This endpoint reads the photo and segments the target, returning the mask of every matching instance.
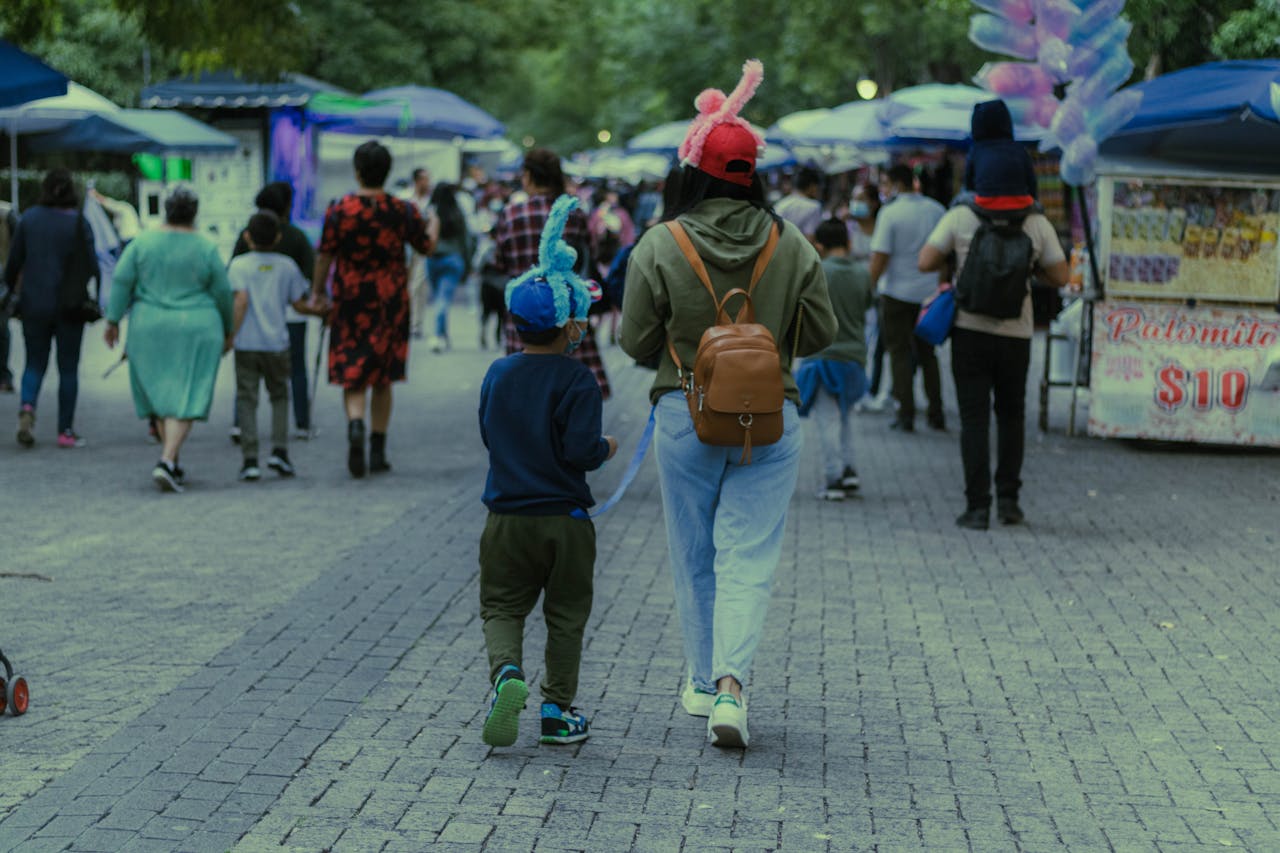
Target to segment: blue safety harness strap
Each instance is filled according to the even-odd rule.
[[[651,408],[648,420],[632,458],[616,490],[603,504],[598,505],[596,509],[590,513],[581,509],[575,509],[570,513],[571,517],[582,519],[594,518],[606,512],[618,503],[636,476],[646,455],[653,436],[656,420],[656,406]]]

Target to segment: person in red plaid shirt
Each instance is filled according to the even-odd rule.
[[[537,264],[539,243],[544,225],[556,198],[565,193],[565,181],[558,155],[548,149],[532,149],[524,157],[521,180],[529,200],[509,204],[499,215],[494,228],[496,245],[495,263],[509,278],[515,278]],[[604,399],[608,400],[611,394],[607,374],[594,336],[588,326],[581,344],[570,357],[580,360],[593,372]],[[578,209],[570,214],[562,238],[579,252],[579,269],[590,269],[588,225],[585,215]],[[504,339],[507,354],[518,352],[523,348],[509,314],[504,324]]]

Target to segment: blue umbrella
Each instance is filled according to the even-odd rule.
[[[674,155],[687,134],[691,120],[683,120],[664,123],[641,133],[630,140],[626,145],[626,149],[630,152],[646,152],[670,154]]]
[[[793,144],[814,145],[873,145],[882,141],[886,135],[885,130],[879,119],[879,109],[885,103],[881,100],[861,100],[847,103],[834,108],[824,117],[791,133],[790,137]]]
[[[177,111],[126,109],[111,113],[91,115],[55,132],[34,137],[31,144],[36,150],[96,151],[122,153],[144,152],[158,154],[171,152],[198,153],[222,153],[236,150],[239,144],[235,138]]]
[[[1231,161],[1237,169],[1244,164],[1269,164],[1273,169],[1280,160],[1280,60],[1254,60],[1210,63],[1176,71],[1131,87],[1142,94],[1142,103],[1136,115],[1102,145],[1102,154],[1109,156],[1135,156],[1180,161]]]
[[[0,107],[15,105],[38,99],[66,94],[68,78],[34,57],[20,50],[5,40],[0,39]]]

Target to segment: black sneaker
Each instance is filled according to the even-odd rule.
[[[229,428],[228,436],[230,441],[235,445],[239,445],[241,440],[241,430],[239,426],[233,426]]]
[[[843,471],[840,478],[840,486],[847,491],[857,490],[860,485],[860,481],[856,471],[850,466],[846,466]]]
[[[250,458],[245,460],[239,472],[239,479],[243,481],[258,481],[262,475],[256,458]]]
[[[930,429],[941,432],[947,432],[947,429],[944,417],[931,418],[930,417],[927,422]]]
[[[281,477],[290,477],[294,476],[296,472],[288,457],[287,451],[281,447],[273,450],[267,462],[267,466],[278,473]]]
[[[989,527],[989,508],[982,508],[980,509],[969,509],[957,518],[955,523],[959,527],[976,530],[987,530]]]
[[[890,423],[890,429],[894,431],[911,433],[914,432],[914,426],[913,422],[900,419],[896,419]]]
[[[153,479],[159,489],[165,492],[181,493],[184,488],[177,475],[176,467],[162,459],[157,462],[152,472]]]
[[[563,709],[556,703],[544,702],[541,707],[542,731],[539,742],[546,744],[569,744],[583,741],[589,737],[589,726],[587,718],[573,708]]]
[[[997,517],[1000,523],[1004,525],[1014,525],[1022,523],[1025,518],[1016,498],[997,498]]]

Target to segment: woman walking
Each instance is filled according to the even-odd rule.
[[[435,330],[430,342],[432,351],[438,353],[450,347],[448,315],[456,289],[467,274],[472,243],[465,216],[458,204],[455,186],[442,182],[437,185],[431,196],[431,209],[435,212],[428,225],[428,232],[435,245],[434,252],[428,257],[428,272],[433,292],[432,306],[435,313]]]
[[[389,150],[374,140],[357,147],[353,162],[359,189],[334,202],[326,213],[313,279],[313,299],[322,301],[327,280],[332,276],[330,324],[329,383],[342,386],[348,426],[348,470],[353,478],[390,471],[384,448],[392,409],[392,383],[405,380],[410,328],[406,245],[428,256],[433,246],[422,217],[412,203],[389,196],[383,189],[393,161]],[[367,465],[365,418],[366,407],[371,417]]]
[[[83,320],[65,315],[60,306],[59,290],[74,253],[80,253],[93,277],[99,276],[90,230],[78,210],[79,202],[70,171],[56,168],[44,177],[39,203],[24,214],[15,231],[4,277],[18,296],[27,362],[22,376],[17,442],[24,447],[33,447],[37,403],[53,345],[56,341],[59,378],[57,436],[58,447],[73,448],[85,443],[73,429],[78,392],[78,371],[84,327]]]
[[[125,353],[128,359],[133,400],[138,418],[155,417],[162,446],[161,457],[151,473],[161,491],[183,492],[186,477],[179,463],[180,452],[195,420],[207,421],[221,356],[231,349],[233,324],[232,296],[224,265],[215,245],[193,229],[199,200],[191,189],[179,186],[165,201],[166,226],[141,232],[124,250],[115,272],[104,338],[108,347],[113,349],[119,338],[119,323],[127,311],[131,315]]]
[[[679,152],[685,165],[678,202],[664,217],[679,224],[706,267],[718,300],[734,288],[748,289],[756,261],[776,234],[776,246],[752,294],[756,322],[765,325],[778,345],[785,395],[783,436],[774,444],[753,447],[746,465],[742,448],[704,445],[695,431],[671,347],[685,368],[692,367],[702,333],[716,322],[716,306],[668,227],[653,227],[637,244],[630,260],[623,303],[621,347],[638,362],[658,357],[658,371],[649,396],[657,409],[655,444],[677,606],[683,630],[687,677],[681,701],[688,714],[708,717],[708,736],[717,747],[746,747],[749,741],[744,688],[762,630],[773,578],[779,559],[787,509],[797,481],[801,448],[791,358],[818,351],[830,343],[837,327],[818,256],[806,237],[770,209],[754,166],[762,141],[737,113],[763,77],[761,64],[753,60],[744,65],[744,79],[728,98],[716,90],[705,90],[696,101],[699,111]]]

